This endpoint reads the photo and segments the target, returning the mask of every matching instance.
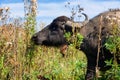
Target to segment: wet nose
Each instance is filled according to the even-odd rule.
[[[33,35],[31,39],[32,41],[36,41],[37,39],[37,35]]]

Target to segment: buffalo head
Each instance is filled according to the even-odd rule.
[[[83,14],[86,18],[85,21],[81,22],[75,22],[73,21],[69,18],[65,16],[62,16],[58,17],[52,21],[52,23],[45,27],[45,28],[38,32],[33,35],[32,40],[35,44],[40,45],[54,46],[58,46],[63,44],[67,44],[66,40],[64,36],[65,31],[66,32],[71,32],[69,33],[73,34],[73,28],[77,27],[78,28],[82,27],[86,22],[87,24],[87,19],[88,19],[86,15],[86,14],[83,13]]]

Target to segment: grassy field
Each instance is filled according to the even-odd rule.
[[[74,43],[69,46],[64,57],[63,56],[60,52],[60,47],[54,47],[40,46],[34,45],[31,41],[31,37],[35,32],[34,27],[35,29],[35,23],[36,25],[35,19],[30,16],[27,19],[28,22],[23,25],[24,24],[19,23],[19,20],[13,23],[9,24],[1,25],[0,28],[0,80],[84,80],[87,67],[86,66],[87,62],[86,57],[82,51],[76,49],[75,46],[80,43],[79,41],[75,40],[80,38],[72,38],[75,43],[76,44],[74,45]],[[106,72],[102,74],[101,72],[101,75],[102,77],[98,79],[98,78],[95,80],[120,80],[120,66],[119,68],[117,64],[110,64],[113,62],[107,61],[106,62],[107,64],[112,66],[112,68]],[[116,51],[116,48],[119,48],[120,51],[120,44],[119,46],[120,40],[119,35],[115,35],[114,34],[115,38],[111,38],[106,45],[107,45],[108,49],[110,48],[112,51]],[[69,34],[64,35],[69,38],[70,37]],[[39,27],[43,29],[43,25]],[[81,36],[80,35],[76,36],[81,38]],[[120,31],[114,31],[117,32],[119,34]]]
[[[84,80],[85,75],[86,71],[86,63],[87,65],[86,57],[83,52],[80,51],[75,48],[74,44],[69,45],[69,46],[64,57],[63,56],[60,52],[60,47],[56,47],[38,46],[33,44],[30,39],[32,35],[30,35],[31,32],[25,28],[20,26],[16,27],[16,26],[12,24],[10,25],[5,25],[0,27],[0,69],[0,80]],[[104,73],[100,73],[102,77],[95,80],[120,80],[120,68],[116,63],[114,64],[113,65],[111,61],[106,61],[107,65],[111,65],[112,67],[111,69]],[[108,44],[107,42],[108,48],[112,46],[113,46],[113,41],[115,41],[115,44],[117,39],[112,38],[112,39],[111,38]],[[117,44],[119,45],[118,43],[120,38],[117,35],[118,39]],[[112,44],[110,43],[111,41],[112,40]]]
[[[67,50],[66,55],[64,58],[60,52],[60,48],[59,47],[55,47],[37,46],[35,45],[30,42],[30,38],[29,35],[27,35],[25,30],[23,29],[25,28],[17,27],[16,27],[12,25],[10,26],[11,25],[7,26],[4,26],[0,27],[0,66],[0,80],[36,80],[46,78],[50,80],[80,80],[78,79],[84,80],[85,73],[86,69],[86,58],[84,54],[80,51],[76,49],[75,48],[73,45],[70,45]],[[29,40],[26,39],[28,39],[29,37]]]
[[[82,52],[76,50],[74,47],[71,46],[70,45],[66,56],[64,58],[60,52],[59,48],[51,48],[41,47],[41,49],[39,48],[37,48],[39,52],[36,52],[36,56],[39,56],[34,59],[34,60],[39,62],[36,63],[36,67],[38,67],[40,72],[39,74],[48,78],[52,80],[79,80],[80,78],[84,80],[85,71],[86,67],[86,64],[85,57]],[[39,67],[37,66],[38,64],[39,66]]]
[[[74,44],[69,45],[69,46],[64,57],[63,56],[60,52],[60,47],[56,47],[38,46],[33,44],[30,39],[31,39],[33,28],[30,29],[29,27],[25,28],[24,26],[16,26],[13,24],[9,24],[0,27],[0,69],[0,80],[84,80],[87,67],[86,68],[87,60],[86,62],[86,57],[82,51],[76,49]],[[107,64],[112,66],[112,68],[106,72],[101,74],[102,77],[95,80],[120,80],[120,66],[119,68],[117,64],[111,64],[111,62],[110,61],[106,61]],[[113,40],[116,44],[116,40],[112,39],[110,39],[110,42],[112,42],[112,44],[107,42],[108,48],[112,46],[113,46]],[[118,41],[119,43],[119,38],[117,35],[118,39],[117,43],[119,46]]]

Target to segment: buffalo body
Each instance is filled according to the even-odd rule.
[[[117,26],[120,30],[120,10],[110,10],[112,11],[107,11],[102,13],[95,17],[91,19],[85,24],[83,26],[83,24],[81,21],[82,26],[78,27],[81,28],[80,31],[80,32],[84,37],[83,42],[80,46],[80,48],[85,54],[87,58],[87,65],[86,80],[90,80],[93,79],[96,73],[96,69],[95,71],[96,65],[97,56],[98,50],[99,32],[100,28],[101,30],[100,38],[101,36],[100,45],[100,50],[99,54],[98,66],[100,69],[100,70],[104,71],[110,68],[112,66],[106,66],[106,65],[105,61],[113,58],[113,54],[108,50],[107,50],[105,46],[104,46],[108,37],[112,35],[111,32],[111,31],[114,27],[114,23],[118,25]],[[47,45],[56,46],[66,44],[68,44],[64,36],[65,32],[71,32],[69,33],[73,34],[73,28],[77,27],[75,22],[70,20],[68,17],[64,16],[60,16],[53,20],[53,22],[49,25],[40,31],[33,35],[32,39],[35,44],[40,45]],[[118,58],[118,63],[120,63],[120,61]],[[69,26],[68,22],[71,23]]]

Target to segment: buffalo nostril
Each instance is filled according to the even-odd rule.
[[[38,35],[33,35],[34,38],[38,37],[36,36]]]
[[[31,39],[33,41],[35,41],[37,39],[37,35],[33,35]]]

